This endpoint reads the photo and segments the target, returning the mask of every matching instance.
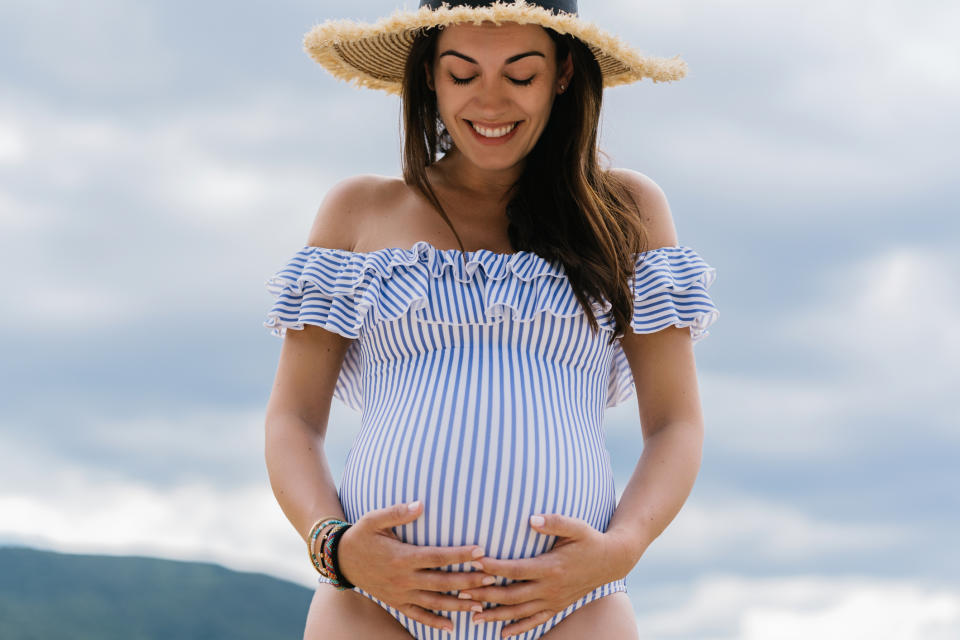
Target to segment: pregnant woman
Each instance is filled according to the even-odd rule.
[[[282,510],[306,543],[320,580],[306,620],[304,640],[524,638],[625,640],[639,638],[624,578],[679,511],[692,488],[700,463],[703,428],[693,347],[719,315],[707,291],[717,271],[678,239],[664,192],[639,171],[600,167],[597,132],[604,88],[646,79],[661,82],[684,77],[683,60],[646,57],[577,15],[576,2],[424,2],[417,11],[398,12],[373,24],[329,20],[307,34],[305,45],[312,57],[339,79],[402,96],[403,178],[364,175],[346,178],[327,191],[304,246],[266,283],[275,300],[264,325],[284,340],[266,415],[266,459],[271,485]],[[603,427],[604,411],[636,395],[643,452],[618,503]],[[323,451],[333,397],[362,414],[338,489]],[[357,120],[326,124],[364,130]]]

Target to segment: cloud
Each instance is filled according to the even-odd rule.
[[[840,209],[846,218],[870,219],[893,200],[912,202],[918,192],[956,192],[951,157],[960,135],[955,114],[960,108],[960,46],[950,27],[960,19],[958,6],[941,0],[920,1],[907,12],[895,3],[872,3],[861,0],[841,3],[788,1],[775,3],[736,0],[709,4],[680,1],[645,7],[641,12],[630,2],[604,3],[600,19],[633,45],[655,55],[681,54],[690,66],[688,77],[674,84],[616,88],[609,93],[610,146],[628,165],[657,167],[655,174],[694,175],[689,190],[710,192],[710,206],[724,205],[724,221],[754,222],[758,211],[780,223],[832,220]]]
[[[0,121],[0,165],[12,165],[22,162],[27,153],[27,145],[24,134],[11,122]]]
[[[811,296],[797,296],[795,304],[771,304],[755,313],[750,322],[777,329],[762,352],[746,344],[744,357],[760,362],[702,367],[698,375],[706,424],[706,450],[794,462],[811,458],[848,460],[885,446],[903,449],[906,440],[956,448],[960,436],[953,397],[960,384],[960,336],[950,319],[960,317],[960,262],[951,246],[904,242],[867,253],[864,257],[807,274]],[[635,428],[636,419],[611,419],[612,432]]]
[[[83,416],[55,434],[28,427],[0,429],[0,451],[4,451],[4,463],[0,468],[0,541],[75,553],[129,554],[216,563],[241,571],[257,571],[312,587],[316,586],[315,572],[305,554],[302,540],[284,515],[270,488],[263,452],[263,413],[258,411],[194,410],[175,415],[97,421]],[[343,454],[353,434],[347,410],[334,409],[331,413],[332,426],[326,446],[333,475],[339,480],[343,464]]]
[[[640,605],[637,621],[642,637],[659,640],[690,637],[747,640],[829,638],[852,640],[946,640],[960,634],[960,591],[953,587],[927,584],[907,579],[884,579],[859,575],[847,576],[798,575],[767,577],[750,577],[731,574],[707,574],[687,585],[670,590],[670,605],[659,596],[655,605],[640,592],[635,599]]]
[[[15,235],[27,230],[34,231],[43,226],[42,221],[46,215],[39,207],[29,205],[11,194],[4,191],[0,185],[0,232],[11,235]]]
[[[14,91],[0,113],[0,144],[5,138],[10,168],[0,180],[0,227],[7,241],[0,263],[6,272],[20,272],[29,264],[29,276],[10,280],[0,306],[5,329],[14,332],[45,332],[62,327],[64,317],[72,318],[71,330],[107,329],[149,322],[159,311],[174,314],[225,312],[225,305],[265,305],[269,300],[262,283],[305,242],[314,214],[327,189],[342,176],[391,168],[400,158],[383,154],[383,141],[393,135],[395,113],[385,114],[383,101],[354,105],[352,96],[329,100],[322,113],[330,120],[319,125],[314,107],[294,92],[260,92],[230,105],[192,106],[155,116],[144,115],[149,124],[101,113],[70,111],[24,91]],[[370,140],[357,142],[350,127],[330,126],[348,117],[366,121]]]
[[[199,483],[159,489],[140,483],[127,482],[118,484],[93,481],[84,474],[70,472],[57,474],[64,482],[55,494],[40,496],[0,490],[0,540],[72,553],[99,553],[115,555],[148,555],[173,559],[218,563],[239,571],[257,571],[310,586],[316,585],[302,540],[283,515],[268,486],[251,485],[222,489]]]
[[[121,485],[129,482],[165,490],[176,486],[198,483],[229,491],[233,486],[267,483],[264,455],[265,408],[202,407],[185,405],[181,407],[157,408],[153,414],[141,408],[114,409],[112,414],[107,407],[74,407],[69,415],[44,416],[35,423],[26,422],[28,415],[17,426],[12,422],[0,423],[0,450],[5,451],[5,463],[0,469],[0,483],[10,491],[35,492],[37,496],[51,496],[65,481],[59,474],[87,477],[93,482]],[[331,469],[338,480],[349,446],[360,427],[358,415],[337,402],[332,408],[325,446]]]
[[[216,562],[237,570],[259,571],[313,587],[315,573],[302,549],[303,542],[282,512],[271,490],[264,457],[264,410],[186,408],[153,415],[142,413],[127,418],[78,414],[54,433],[43,426],[0,424],[0,451],[4,451],[4,464],[0,466],[0,541],[77,553],[142,554],[175,559]],[[355,411],[334,405],[325,445],[332,474],[339,481],[348,448],[359,426]]]
[[[960,356],[960,338],[950,320],[960,314],[960,294],[954,285],[960,280],[960,258],[952,246],[906,239],[896,245],[882,249],[860,261],[819,275],[819,284],[824,296],[819,306],[806,311],[800,310],[785,319],[787,330],[796,332],[798,340],[811,347],[815,345],[834,353],[849,366],[854,365],[870,371],[880,367],[886,374],[900,369],[905,359],[917,360],[926,366],[913,372],[926,384],[935,383],[950,371],[955,371],[949,361]]]
[[[180,59],[177,47],[170,47],[162,28],[161,12],[154,3],[127,3],[115,0],[97,0],[80,6],[55,0],[39,0],[35,2],[5,2],[0,13],[0,35],[0,53],[17,69],[17,80],[25,84],[34,84],[81,98],[92,93],[109,93],[118,100],[173,80]],[[30,74],[18,75],[28,69]]]
[[[644,558],[669,565],[695,566],[728,558],[741,563],[746,561],[757,567],[782,566],[801,567],[808,563],[835,558],[849,558],[855,555],[879,556],[907,545],[919,533],[912,527],[904,524],[846,521],[817,516],[787,502],[760,498],[746,494],[718,495],[718,491],[705,488],[704,494],[694,493],[665,532],[651,544]]]
[[[960,293],[955,285],[960,279],[960,261],[953,246],[942,246],[906,241],[878,252],[857,263],[821,275],[823,297],[815,307],[798,310],[784,319],[784,329],[803,348],[829,354],[845,378],[840,385],[849,405],[859,407],[867,424],[870,418],[898,416],[909,423],[913,434],[928,433],[957,443],[958,430],[953,396],[960,383],[960,372],[955,365],[960,358],[960,337],[951,318],[960,317]],[[916,414],[917,405],[925,406],[925,416]]]

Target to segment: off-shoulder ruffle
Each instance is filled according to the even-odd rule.
[[[470,252],[438,249],[422,240],[409,249],[389,248],[366,253],[304,245],[265,285],[275,299],[264,324],[274,336],[284,337],[287,329],[301,330],[306,322],[357,340],[367,324],[393,320],[412,312],[420,322],[460,325],[532,320],[546,312],[562,318],[583,314],[562,264],[526,251],[502,254],[483,249]],[[656,249],[638,255],[632,326],[635,332],[651,332],[672,324],[690,327],[694,342],[707,335],[706,327],[716,319],[716,312],[705,290],[715,278],[715,270],[707,266],[691,248],[679,246]],[[334,395],[356,410],[362,409],[360,386],[361,365],[359,348],[349,346]],[[618,341],[611,362],[608,407],[618,404],[632,395],[632,375]],[[613,332],[615,323],[608,305],[594,304],[600,329]]]
[[[638,255],[633,282],[634,304],[631,325],[633,333],[652,333],[671,326],[689,327],[692,341],[696,343],[709,335],[708,327],[718,319],[719,313],[707,290],[717,279],[717,270],[706,263],[692,248],[680,245],[655,249]],[[635,395],[634,378],[625,354],[619,342],[613,352],[609,377],[607,407],[615,406]]]

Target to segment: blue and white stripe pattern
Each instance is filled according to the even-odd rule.
[[[594,305],[601,332],[593,333],[561,265],[529,252],[499,254],[484,250],[463,253],[418,242],[410,249],[392,248],[362,253],[306,245],[266,285],[276,299],[264,325],[278,337],[309,322],[352,339],[333,395],[361,413],[361,428],[348,454],[338,493],[347,519],[354,522],[368,511],[420,498],[425,504],[423,516],[394,530],[400,539],[411,544],[444,546],[478,544],[495,558],[529,558],[548,551],[556,541],[529,528],[530,514],[559,513],[580,519],[605,532],[616,506],[616,491],[603,429],[604,411],[634,394],[632,373],[618,342],[606,344],[615,324],[608,305]],[[691,248],[676,245],[638,254],[632,327],[637,333],[650,333],[672,325],[689,327],[696,342],[719,315],[706,291],[717,275]],[[454,621],[455,632],[449,635],[415,621],[356,586],[392,614],[415,638],[472,640],[500,638],[503,620],[472,625],[470,612],[440,612]],[[577,608],[597,598],[627,589],[623,579],[599,586],[538,627],[515,637],[527,640],[538,638]],[[468,565],[453,565],[445,570],[472,571]]]

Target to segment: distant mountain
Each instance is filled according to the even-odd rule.
[[[301,640],[312,591],[308,588],[261,574],[236,572],[214,564],[175,561],[144,557],[65,554],[22,547],[0,547],[0,640]]]

